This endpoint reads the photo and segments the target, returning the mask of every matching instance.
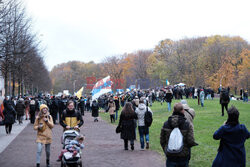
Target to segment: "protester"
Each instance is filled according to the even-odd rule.
[[[2,102],[4,103],[4,109],[3,111],[4,121],[6,133],[8,135],[9,133],[10,135],[12,130],[12,126],[15,122],[15,120],[16,112],[12,106],[10,101],[9,100],[7,101]]]
[[[204,102],[205,96],[204,89],[200,89],[200,97],[199,95],[201,106],[204,107]]]
[[[24,102],[25,106],[25,112],[26,120],[30,119],[30,102],[28,97],[26,97]]]
[[[181,104],[183,105],[183,108],[185,112],[184,113],[185,117],[189,123],[190,123],[192,127],[194,127],[193,124],[193,120],[195,116],[195,112],[194,109],[189,107],[189,105],[188,105],[186,100],[181,100]]]
[[[15,107],[15,109],[17,113],[17,119],[19,122],[19,124],[22,124],[25,109],[24,100],[21,98],[20,98],[17,103]]]
[[[246,140],[250,137],[250,134],[248,130],[244,124],[239,124],[239,111],[233,105],[228,111],[228,118],[224,125],[223,125],[214,133],[213,138],[216,140],[220,140],[220,146],[219,146],[217,155],[214,161],[213,162],[212,167],[245,167],[246,165],[246,154],[244,144]]]
[[[222,110],[222,116],[224,116],[224,106],[227,112],[228,110],[228,105],[230,101],[230,99],[228,91],[224,88],[222,88],[220,95],[220,102]]]
[[[119,99],[116,95],[114,98],[115,106],[116,106],[115,113],[115,120],[117,120],[118,116],[118,112],[120,108],[120,104]]]
[[[51,110],[50,111],[51,114],[53,119],[53,123],[56,124],[57,117],[58,113],[58,102],[56,98],[55,97],[54,95],[51,100],[51,105],[50,106]]]
[[[121,128],[121,139],[125,140],[124,141],[124,149],[127,150],[128,150],[128,140],[130,141],[131,149],[132,150],[134,150],[134,140],[136,139],[135,132],[135,125],[134,120],[137,119],[137,116],[133,109],[132,104],[130,102],[126,102],[124,107],[121,113],[119,122],[118,127],[120,130]]]
[[[52,142],[52,130],[51,130],[54,126],[52,117],[49,112],[48,109],[47,105],[43,104],[41,104],[40,107],[40,111],[37,117],[36,118],[34,125],[34,129],[37,130],[37,140],[36,138],[37,146],[37,152],[36,161],[37,167],[40,167],[40,160],[42,152],[43,145],[45,145],[46,157],[46,161],[47,167],[50,167],[50,146]]]
[[[243,102],[248,102],[248,92],[249,91],[245,90],[243,96]]]
[[[140,138],[141,150],[144,150],[144,136],[146,140],[146,149],[149,149],[149,127],[145,126],[145,122],[144,117],[147,110],[153,114],[151,110],[148,106],[145,105],[143,100],[141,100],[140,99],[138,108],[136,108],[135,113],[137,114],[138,120],[138,127]]]
[[[173,94],[171,89],[169,88],[167,88],[165,98],[166,101],[168,106],[168,110],[170,113],[171,109],[171,103],[173,98]]]
[[[35,120],[35,114],[38,109],[38,104],[33,97],[32,99],[31,97],[30,106],[30,123],[33,124],[34,124]]]
[[[79,130],[79,128],[83,125],[83,121],[81,113],[77,110],[76,110],[74,106],[74,102],[70,100],[70,101],[67,102],[67,106],[66,110],[63,111],[61,121],[60,119],[60,124],[64,129],[65,130],[69,130],[67,129],[73,128],[77,130]]]
[[[94,117],[94,122],[98,122],[99,111],[99,107],[97,102],[95,101],[97,100],[93,100],[92,106],[91,107],[92,113],[92,117]]]
[[[166,166],[168,167],[179,166],[188,167],[190,156],[190,148],[193,146],[197,145],[194,140],[194,136],[193,131],[190,124],[186,119],[184,115],[184,109],[182,103],[178,103],[174,105],[174,109],[173,113],[164,124],[161,130],[160,143],[162,148],[164,152],[167,157]],[[169,140],[169,137],[172,131],[172,130],[177,127],[180,129],[181,133],[183,136],[183,146],[182,150],[178,153],[171,153],[167,151],[168,144]]]
[[[114,101],[112,100],[114,99],[110,99],[108,103],[108,111],[110,115],[110,117],[111,123],[115,122],[115,114],[116,106]]]

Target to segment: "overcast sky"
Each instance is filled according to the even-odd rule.
[[[98,63],[103,60],[103,57],[133,52],[140,49],[152,49],[157,45],[159,41],[168,38],[175,40],[187,37],[194,37],[216,35],[221,35],[240,36],[249,42],[250,40],[250,0],[144,0],[24,0],[26,5],[28,14],[32,17],[34,30],[39,33],[42,41],[42,45],[47,49],[44,54],[46,65],[50,71],[55,65],[72,60],[79,60],[85,62],[93,61]]]

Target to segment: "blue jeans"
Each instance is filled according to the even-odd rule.
[[[43,144],[41,143],[37,143],[37,148],[36,163],[39,164],[40,164],[40,161],[42,152]],[[46,158],[48,161],[50,158],[50,144],[45,144]]]
[[[115,116],[115,120],[117,120],[118,116],[118,110],[115,110],[115,114],[116,112]]]
[[[171,111],[171,102],[167,102],[168,107],[168,111]]]
[[[138,126],[138,127],[140,138],[141,149],[144,149],[145,144],[144,141],[144,137],[145,135],[145,139],[148,144],[149,140],[149,128],[144,126]]]
[[[188,161],[189,162],[188,160],[184,161],[175,162],[171,161],[168,159],[166,161],[166,167],[188,167],[188,163],[189,165]]]

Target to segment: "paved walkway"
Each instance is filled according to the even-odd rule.
[[[20,125],[17,123],[13,124],[11,133],[10,135],[6,135],[5,126],[0,126],[0,153],[4,151],[4,150],[22,131],[29,123],[31,121],[27,120],[24,120],[22,125],[21,123]]]
[[[164,161],[161,156],[157,153],[153,151],[145,150],[147,151],[140,151],[138,142],[135,143],[135,151],[127,151],[123,150],[123,140],[120,139],[120,135],[115,133],[115,127],[101,120],[98,122],[93,122],[93,118],[91,117],[90,113],[86,113],[84,117],[85,124],[81,129],[81,133],[86,136],[85,147],[82,158],[84,167],[151,167],[164,167]],[[33,129],[33,125],[29,124],[11,143],[0,155],[0,161],[1,167],[12,167],[16,166],[21,167],[35,167],[36,151],[36,145],[35,141],[36,137],[36,133]],[[56,125],[53,130],[53,142],[51,146],[51,166],[53,167],[60,166],[60,162],[56,162],[56,160],[61,148],[60,139],[62,133],[62,128],[58,125]],[[41,163],[41,167],[45,167],[45,153],[43,149]]]

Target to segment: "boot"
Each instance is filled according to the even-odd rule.
[[[134,144],[131,144],[131,150],[134,150]]]
[[[149,142],[147,142],[146,145],[146,149],[149,149]]]
[[[50,167],[50,162],[48,158],[46,161],[47,167]]]
[[[38,163],[37,162],[36,167],[40,167],[40,164]]]

